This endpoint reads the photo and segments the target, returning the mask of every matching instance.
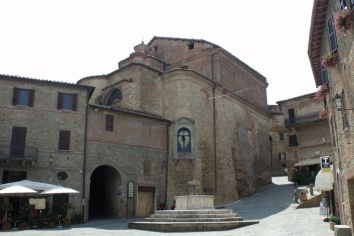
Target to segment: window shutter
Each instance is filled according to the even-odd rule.
[[[321,60],[322,62],[322,56],[320,60],[321,73],[322,83],[325,84],[329,82],[328,79],[328,73],[326,67],[322,65]]]
[[[59,150],[70,150],[70,131],[63,131],[61,130],[59,134]]]
[[[58,95],[57,105],[57,109],[60,110],[62,107],[62,93],[59,92]]]
[[[13,106],[17,105],[18,99],[18,89],[16,88],[14,88],[13,93],[12,105],[15,105]]]
[[[73,103],[72,110],[75,111],[77,110],[77,100],[78,102],[77,94],[73,94]]]
[[[335,29],[333,22],[334,24],[334,21],[333,16],[330,16],[327,20],[327,27],[329,40],[329,44],[331,53],[332,53],[336,52],[338,48]]]
[[[342,11],[346,6],[345,0],[339,0],[340,8]]]
[[[30,90],[29,99],[29,107],[33,107],[34,101],[34,90]]]

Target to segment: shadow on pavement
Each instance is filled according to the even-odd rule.
[[[290,182],[284,181],[278,178],[286,178],[284,177],[273,178],[273,183],[261,189],[255,194],[248,197],[242,199],[228,206],[228,208],[231,208],[246,220],[262,219],[282,211],[288,208],[292,204],[293,198],[294,185]]]
[[[127,230],[128,228],[128,222],[137,221],[143,221],[143,218],[140,218],[136,217],[138,218],[122,219],[92,219],[90,220],[86,223],[78,225],[73,226],[73,228],[94,228],[106,230]]]

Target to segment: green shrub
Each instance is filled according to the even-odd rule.
[[[313,184],[315,181],[315,176],[311,176],[311,174],[309,173],[303,172],[296,170],[295,169],[293,176],[293,181],[297,182],[299,186],[300,185],[309,185],[311,183]]]
[[[334,215],[330,216],[329,220],[336,223],[336,224],[340,225],[341,224],[340,219],[338,216]]]

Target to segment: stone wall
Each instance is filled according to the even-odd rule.
[[[109,166],[115,169],[119,174],[120,178],[119,195],[114,196],[114,201],[120,203],[116,205],[116,217],[128,217],[135,216],[137,209],[137,190],[138,186],[147,186],[156,187],[156,204],[163,203],[165,199],[166,186],[167,144],[167,132],[168,122],[149,118],[137,115],[127,112],[114,111],[109,109],[92,106],[89,110],[88,137],[87,162],[86,165],[86,198],[89,205],[90,179],[94,170],[101,166]],[[134,196],[133,204],[128,204],[127,186],[129,181],[135,183]],[[114,124],[113,131],[105,131],[105,115],[114,115]],[[150,170],[146,174],[144,163],[148,164]],[[86,209],[85,217],[87,220],[88,214],[88,209]]]
[[[26,146],[34,147],[38,149],[38,156],[36,161],[32,163],[31,162],[13,161],[8,162],[1,160],[0,167],[1,175],[4,170],[15,171],[26,171],[29,180],[58,184],[78,190],[81,194],[76,194],[70,195],[70,201],[74,206],[74,210],[77,214],[82,212],[82,181],[85,135],[85,128],[86,106],[88,98],[88,94],[87,89],[74,85],[67,85],[59,83],[43,82],[27,79],[19,79],[15,78],[7,79],[0,78],[0,105],[1,109],[0,114],[0,145],[10,146],[11,142],[12,132],[12,127],[27,127],[26,142]],[[14,87],[26,89],[34,89],[34,103],[33,107],[21,106],[12,106],[12,100]],[[77,111],[67,111],[57,110],[57,106],[58,92],[67,93],[76,93],[78,96]],[[71,130],[70,151],[58,151],[59,130]],[[57,176],[58,172],[66,172],[68,176],[66,180],[58,180]]]
[[[352,130],[354,126],[354,122],[352,108],[354,108],[354,96],[353,92],[354,84],[354,39],[353,25],[345,32],[341,31],[336,31],[339,58],[335,66],[327,68],[330,92],[327,96],[329,117],[333,138],[333,142],[335,158],[334,166],[335,174],[339,176],[338,180],[342,182],[336,184],[341,186],[341,190],[336,193],[343,202],[338,202],[338,206],[344,203],[343,208],[339,207],[341,219],[342,223],[352,227],[352,232],[354,232],[353,223],[354,222],[353,177],[348,173],[353,173],[354,166],[353,151],[353,134]],[[333,103],[333,99],[336,94],[341,95],[344,91],[347,111],[338,111]],[[338,1],[330,0],[328,3],[326,19],[330,16],[334,16],[340,10]],[[329,53],[329,45],[326,26],[322,36],[322,49],[323,53]],[[343,119],[346,115],[348,119],[348,125],[344,125]]]

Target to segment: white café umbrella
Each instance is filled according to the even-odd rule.
[[[0,196],[21,196],[36,195],[38,192],[30,188],[18,185],[14,185],[5,188],[1,190],[0,191]]]
[[[21,180],[23,181],[12,182],[0,185],[0,189],[3,189],[11,186],[15,186],[17,185],[29,188],[35,190],[42,191],[47,190],[58,186],[55,185],[41,182],[32,181],[28,180]]]
[[[321,190],[325,191],[329,191],[333,189],[333,185],[334,181],[333,175],[330,170],[329,168],[322,168],[316,176],[315,183],[315,188]]]
[[[44,191],[39,194],[41,194],[45,195],[56,194],[64,194],[79,193],[78,191],[70,188],[59,186],[55,186],[57,187],[54,187],[50,189]]]

